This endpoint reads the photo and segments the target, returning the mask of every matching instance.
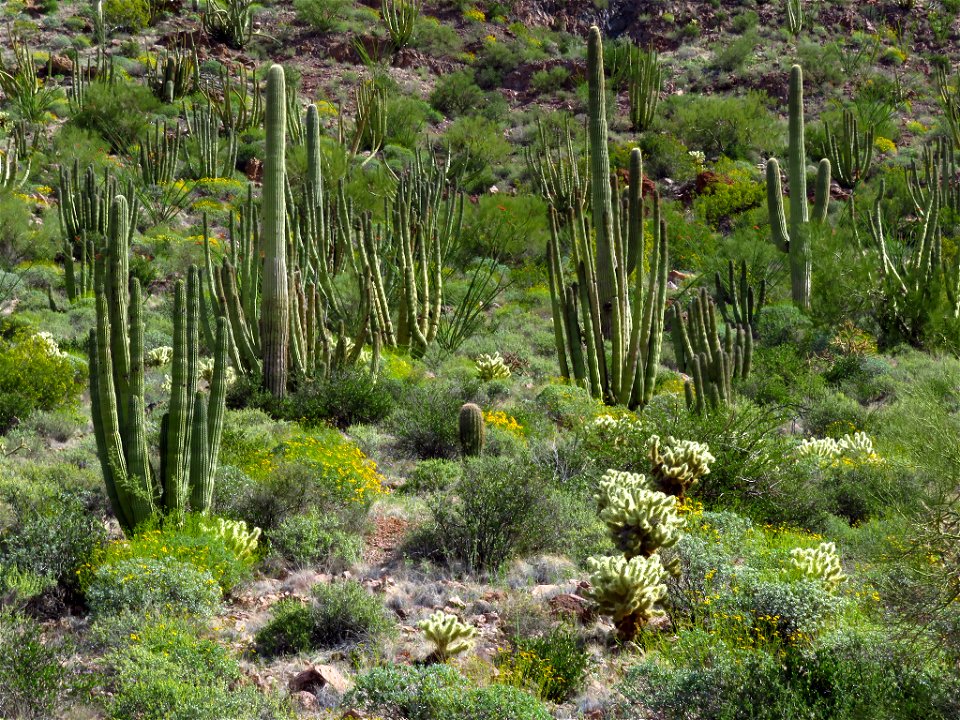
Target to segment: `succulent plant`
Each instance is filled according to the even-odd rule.
[[[709,450],[709,446],[695,441],[679,440],[668,436],[664,442],[655,434],[650,440],[651,473],[663,492],[683,499],[688,490],[699,482],[700,478],[710,473],[710,465],[715,459]]]
[[[481,454],[485,443],[486,428],[483,413],[480,407],[472,403],[462,405],[459,415],[459,434],[462,451],[465,456],[477,456]]]
[[[791,551],[792,565],[807,576],[822,581],[827,588],[832,590],[837,588],[846,578],[841,565],[840,559],[833,542],[823,542],[816,548],[797,548]]]
[[[246,521],[221,518],[202,518],[200,525],[203,530],[219,537],[229,546],[238,557],[248,559],[252,558],[258,546],[261,531],[260,527],[248,528]]]
[[[653,489],[651,481],[642,474],[634,473],[612,469],[608,469],[604,474],[598,484],[598,491],[594,498],[597,503],[599,513],[611,504],[611,498],[619,492],[636,488]]]
[[[633,640],[642,627],[653,617],[664,613],[657,605],[666,597],[667,589],[665,582],[667,574],[658,556],[638,557],[630,559],[619,557],[592,558],[587,561],[591,571],[590,581],[591,587],[587,595],[596,604],[598,613],[612,617],[620,638],[625,641]]]
[[[660,549],[674,545],[679,539],[684,520],[678,513],[676,499],[661,492],[634,485],[614,491],[607,496],[607,504],[599,514],[616,546],[628,559],[639,556],[649,557]]]
[[[160,367],[169,364],[172,360],[174,351],[172,347],[168,346],[159,346],[147,352],[146,359],[146,365],[154,367]]]
[[[428,618],[419,622],[418,627],[422,629],[427,640],[435,645],[434,655],[443,662],[452,657],[470,649],[478,633],[476,628],[462,622],[454,615],[438,610]]]
[[[496,379],[505,379],[511,376],[511,371],[504,361],[499,352],[493,355],[485,354],[479,355],[476,361],[477,374],[480,379],[484,381],[488,381]]]

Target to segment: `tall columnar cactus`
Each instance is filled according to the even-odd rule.
[[[685,382],[685,393],[688,407],[702,413],[707,407],[714,409],[731,402],[733,398],[733,380],[747,378],[752,362],[753,342],[752,333],[748,327],[738,326],[727,326],[726,337],[722,343],[718,330],[715,304],[704,288],[690,305],[686,319],[678,305],[674,305],[672,336],[675,355],[679,370],[690,375],[693,380]]]
[[[653,50],[646,51],[636,46],[630,45],[628,51],[628,63],[627,76],[631,126],[636,133],[648,129],[655,117],[662,85],[662,69],[657,53]]]
[[[742,261],[738,280],[735,274],[735,267],[732,259],[728,263],[728,281],[725,285],[718,270],[715,276],[715,282],[718,307],[725,322],[729,325],[750,328],[751,332],[756,336],[759,313],[765,303],[766,291],[766,280],[760,280],[758,293],[748,282],[746,261]]]
[[[285,185],[285,154],[286,108],[284,70],[280,65],[273,65],[269,70],[267,82],[265,124],[266,136],[266,151],[264,165],[262,203],[263,282],[260,319],[260,333],[262,346],[264,387],[277,397],[286,395],[288,379],[288,359],[290,336],[290,304],[286,253],[287,251]]]
[[[795,64],[791,70],[789,89],[789,149],[790,215],[788,224],[784,207],[779,162],[774,158],[768,160],[766,168],[768,208],[771,225],[772,240],[778,249],[788,254],[791,273],[792,298],[795,305],[804,310],[809,309],[812,271],[811,220],[807,198],[805,138],[804,127],[803,79],[801,66]],[[812,222],[816,226],[824,222],[828,214],[831,166],[829,159],[823,158],[818,167],[816,194]]]
[[[826,147],[832,170],[839,184],[848,189],[854,189],[869,171],[873,159],[875,132],[873,125],[868,124],[861,133],[860,124],[854,112],[845,108],[838,128],[835,132],[829,126],[825,126],[826,138]]]
[[[462,405],[459,415],[459,434],[462,451],[465,456],[479,456],[484,448],[486,431],[485,422],[481,408],[472,402]]]
[[[128,213],[124,196],[116,197],[109,210],[108,247],[96,266],[97,324],[89,338],[91,410],[98,453],[109,499],[122,528],[128,533],[155,513],[182,515],[188,506],[201,513],[209,510],[225,406],[228,333],[225,318],[218,319],[214,372],[208,400],[197,391],[198,305],[199,282],[196,269],[191,268],[186,285],[180,280],[175,290],[173,364],[169,409],[160,422],[159,473],[155,478],[147,442],[147,422],[144,395],[144,330],[142,294],[138,280],[129,278],[128,263],[129,231],[127,227]]]

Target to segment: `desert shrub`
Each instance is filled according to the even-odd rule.
[[[760,312],[758,320],[758,329],[759,339],[762,344],[770,347],[778,345],[787,344],[805,347],[809,342],[812,324],[809,318],[793,305],[766,305]]]
[[[570,73],[568,69],[562,66],[558,65],[547,69],[535,72],[531,78],[530,83],[532,89],[537,93],[542,95],[556,92],[556,91],[565,87],[568,83],[570,79]]]
[[[341,527],[340,521],[336,516],[311,510],[308,514],[291,516],[282,520],[279,525],[270,532],[268,538],[271,553],[296,566],[303,567],[321,567],[332,570],[348,567],[359,560],[363,546],[362,537]]]
[[[639,139],[639,146],[643,153],[643,172],[653,179],[658,180],[669,178],[681,182],[693,179],[697,173],[697,166],[687,147],[671,134],[646,132]]]
[[[751,92],[742,97],[691,94],[669,97],[663,102],[662,127],[670,129],[687,147],[704,152],[708,158],[716,158],[723,155],[735,159],[754,159],[761,152],[775,152],[782,146],[782,134],[780,125],[767,108],[768,99],[764,93]]]
[[[82,377],[79,363],[58,348],[57,344],[49,334],[22,332],[9,341],[0,340],[0,433],[6,432],[17,419],[23,419],[35,410],[49,410],[74,400],[79,392]]]
[[[448,665],[431,665],[424,667],[395,665],[371,669],[357,677],[355,686],[344,702],[361,710],[401,720],[533,720],[548,720],[552,716],[539,701],[518,689],[502,685],[474,688],[464,676]]]
[[[345,17],[345,12],[348,6],[345,0],[295,0],[294,7],[298,20],[321,32],[330,32],[339,28]]]
[[[341,582],[314,586],[312,602],[304,603],[293,599],[284,601],[276,606],[268,623],[259,630],[256,636],[257,651],[265,657],[304,652],[344,645],[357,645],[374,646],[392,631],[393,625],[381,599],[371,594],[356,581],[349,580]]]
[[[37,234],[31,226],[33,217],[30,205],[15,193],[0,193],[0,259],[5,267],[12,268],[24,260],[47,259],[47,253],[39,252],[35,244]]]
[[[820,583],[808,580],[793,582],[760,582],[749,588],[743,603],[744,610],[752,614],[755,628],[773,642],[780,642],[791,645],[809,644],[818,634],[838,608],[837,598],[825,590]]]
[[[603,405],[591,397],[585,389],[572,385],[550,384],[541,391],[536,400],[537,407],[545,412],[549,418],[560,425],[569,429],[579,427],[584,423],[592,420],[603,411]]]
[[[160,102],[149,88],[144,85],[120,82],[112,84],[94,81],[86,90],[83,107],[73,116],[72,121],[76,127],[95,131],[108,141],[115,151],[124,151],[139,140],[145,133],[150,121],[150,116],[160,108]]]
[[[395,435],[398,449],[414,457],[451,459],[457,457],[460,451],[458,424],[459,410],[463,403],[472,399],[467,391],[457,385],[434,381],[427,385],[412,385],[404,388],[399,408],[390,419],[389,424]]]
[[[730,182],[721,181],[708,185],[694,202],[695,209],[712,227],[719,228],[723,223],[728,223],[736,216],[752,208],[758,207],[765,201],[766,191],[764,184],[754,180],[749,173],[740,168],[726,166],[728,170],[724,175]]]
[[[192,621],[177,617],[136,615],[100,620],[92,632],[106,648],[104,659],[111,691],[106,700],[111,718],[119,720],[218,720],[227,717],[243,720],[270,720],[290,717],[279,704],[246,681],[239,664],[227,647],[205,636],[203,629]]]
[[[415,150],[422,144],[424,127],[429,119],[441,119],[434,111],[429,104],[417,98],[399,94],[391,94],[388,99],[387,108],[389,120],[385,142],[385,146]]]
[[[578,691],[584,680],[589,657],[577,635],[573,631],[561,627],[542,637],[530,638],[515,638],[511,643],[510,649],[501,653],[497,660],[500,682],[526,689],[541,698],[556,703],[562,703]]]
[[[125,29],[135,33],[144,30],[151,22],[151,0],[106,0],[103,4],[104,23],[108,26],[117,27]]]
[[[418,49],[430,55],[441,57],[448,57],[457,54],[462,48],[463,42],[459,34],[454,27],[440,22],[435,18],[422,15],[417,25],[413,45]]]
[[[511,146],[504,137],[500,125],[495,121],[479,116],[465,116],[457,119],[451,124],[443,138],[452,159],[451,172],[460,177],[464,189],[469,192],[477,192],[486,191],[496,180],[494,168],[499,168],[510,154]]]
[[[33,620],[4,610],[0,612],[0,715],[6,718],[53,718],[59,694],[65,685],[66,673],[59,660],[56,646],[44,640],[40,626]]]
[[[469,68],[444,75],[438,79],[435,87],[430,96],[430,103],[437,111],[451,117],[457,117],[477,110],[482,104],[486,93],[476,84],[473,71]]]
[[[94,572],[86,593],[87,602],[94,615],[114,615],[141,610],[164,611],[182,611],[201,616],[211,616],[220,608],[221,590],[210,573],[199,569],[189,563],[169,557],[153,558],[145,557],[120,560],[100,565]]]
[[[79,579],[82,587],[87,589],[101,567],[123,563],[135,565],[139,562],[174,560],[184,563],[198,572],[213,579],[219,589],[227,592],[248,576],[255,558],[250,554],[240,552],[230,540],[211,530],[210,521],[199,516],[188,516],[181,526],[172,521],[160,527],[155,524],[146,524],[131,538],[111,543],[95,551],[89,563],[81,566]],[[173,568],[167,574],[174,575]]]
[[[475,63],[477,83],[485,89],[497,89],[502,86],[504,78],[511,72],[517,68],[523,59],[517,48],[512,43],[494,42],[485,42],[482,49],[478,54]]]
[[[328,421],[341,429],[357,423],[376,423],[387,417],[395,406],[393,384],[388,380],[377,380],[366,368],[352,368],[334,373],[330,376],[305,385],[290,397],[285,413],[289,419],[295,419],[307,426],[321,424]]]
[[[839,438],[846,434],[866,429],[868,425],[868,411],[854,399],[832,389],[825,389],[809,399],[809,403],[801,414],[806,432],[813,436]]]
[[[255,425],[266,417],[248,410],[239,418],[256,418],[248,427],[236,422],[237,415],[228,414],[221,451],[222,473],[214,491],[214,504],[222,514],[268,531],[276,527],[285,518],[315,510],[319,512],[335,512],[349,525],[362,519],[371,502],[383,493],[382,478],[373,462],[339,432],[331,428],[318,428],[308,431],[294,431],[292,427],[272,424]]]
[[[17,517],[16,524],[0,532],[0,564],[37,575],[56,583],[72,586],[76,583],[76,571],[106,539],[106,531],[101,520],[89,511],[90,498],[88,494],[75,490],[63,490],[56,496],[32,503],[29,498],[18,498],[15,502],[14,512]]]
[[[408,480],[403,487],[404,492],[423,493],[430,493],[443,492],[449,489],[461,476],[461,466],[457,463],[449,460],[439,459],[429,459],[418,462]]]
[[[534,466],[516,458],[483,457],[466,459],[463,474],[451,496],[436,496],[430,502],[435,528],[436,541],[449,559],[462,562],[469,571],[495,571],[512,557],[535,546],[542,533],[541,522],[545,493]]]
[[[751,29],[737,37],[733,38],[724,46],[714,50],[714,57],[712,61],[712,66],[720,71],[728,73],[741,70],[752,54],[759,40],[759,36],[755,29]]]

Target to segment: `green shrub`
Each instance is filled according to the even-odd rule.
[[[813,641],[838,608],[837,598],[823,588],[822,584],[807,579],[794,582],[760,582],[748,590],[742,605],[743,609],[751,613],[754,619],[754,626],[773,642],[794,645],[808,644]]]
[[[48,410],[73,401],[80,391],[81,375],[79,371],[80,364],[59,349],[56,343],[48,333],[33,334],[24,332],[9,341],[0,340],[0,434],[4,433],[14,424],[16,419],[24,419],[34,410]]]
[[[57,648],[44,640],[40,626],[32,619],[14,614],[8,610],[1,610],[0,615],[0,715],[6,718],[53,718],[60,692],[65,686],[66,672],[58,657]]]
[[[439,112],[450,117],[457,117],[474,111],[482,106],[485,95],[484,91],[476,84],[473,71],[469,68],[444,75],[438,79],[435,87],[430,96],[430,103]]]
[[[713,67],[722,72],[729,73],[742,70],[748,59],[753,54],[754,48],[759,42],[759,34],[752,28],[737,37],[732,38],[725,46],[714,50]]]
[[[558,65],[547,69],[535,72],[531,78],[530,83],[531,87],[538,95],[551,94],[566,87],[570,79],[570,73],[565,66]]]
[[[517,554],[535,547],[543,535],[542,521],[545,497],[543,483],[534,466],[516,458],[483,457],[466,459],[463,474],[454,491],[455,499],[448,496],[436,496],[429,502],[435,526],[436,542],[448,558],[463,563],[468,571],[495,571]]]
[[[463,46],[463,42],[459,34],[454,27],[443,23],[434,18],[421,15],[416,27],[415,35],[412,45],[426,54],[438,57],[448,57],[453,56],[460,52]]]
[[[330,584],[320,584],[314,587],[312,602],[305,604],[293,599],[278,603],[269,621],[256,634],[257,651],[265,657],[304,652],[346,645],[362,645],[371,649],[393,630],[393,623],[381,599],[371,594],[356,581],[348,580]]]
[[[760,343],[770,347],[787,344],[803,348],[809,343],[812,324],[809,318],[793,305],[768,305],[761,309],[758,320],[758,331]]]
[[[388,97],[387,106],[387,111],[389,122],[384,142],[385,146],[415,150],[423,144],[424,128],[428,120],[438,120],[443,119],[432,109],[429,104],[417,98],[394,93]]]
[[[159,110],[160,102],[146,85],[121,82],[111,84],[95,81],[86,88],[83,107],[73,116],[72,121],[76,127],[95,131],[111,144],[112,149],[118,152],[125,151],[145,134],[151,119],[151,115]]]
[[[105,698],[111,718],[118,720],[221,720],[225,718],[240,720],[271,720],[291,717],[279,704],[248,682],[237,661],[224,645],[203,636],[204,630],[189,620],[161,616],[144,618],[138,615],[100,621],[92,633],[107,645],[105,663],[111,679],[111,694]]]
[[[395,407],[393,384],[387,379],[376,379],[366,368],[351,368],[333,374],[328,378],[318,380],[302,387],[290,397],[288,406],[283,410],[286,416],[307,426],[322,424],[327,421],[342,429],[353,424],[375,423],[385,419]]]
[[[449,489],[461,477],[461,466],[457,463],[449,460],[439,459],[429,459],[418,462],[408,480],[403,486],[403,492],[422,493],[430,493],[443,492]]]
[[[779,151],[783,143],[780,124],[767,108],[768,99],[765,94],[752,91],[743,97],[689,94],[668,97],[663,103],[662,127],[671,131],[690,149],[704,152],[709,159],[725,156],[735,159],[756,159],[760,153],[774,153]]]
[[[26,260],[51,260],[54,254],[46,243],[38,243],[39,233],[32,227],[34,220],[30,204],[15,193],[0,193],[0,263],[7,268],[12,268]]]
[[[639,146],[643,154],[643,170],[646,175],[655,180],[669,178],[677,182],[682,182],[694,179],[697,175],[698,167],[686,146],[671,134],[646,132],[639,139]]]
[[[294,7],[298,20],[308,25],[313,29],[325,33],[337,30],[341,27],[348,4],[343,0],[294,0]]]
[[[269,533],[269,541],[271,553],[296,566],[303,567],[319,567],[329,570],[336,570],[348,567],[359,561],[363,547],[363,541],[361,536],[343,529],[338,518],[328,513],[312,511],[304,515],[296,515],[283,519],[278,526]]]
[[[583,684],[589,657],[576,633],[564,628],[557,628],[546,636],[534,638],[515,638],[511,643],[510,649],[501,653],[497,660],[500,682],[526,689],[545,700],[557,703],[566,702]]]
[[[488,190],[494,183],[496,179],[494,168],[499,168],[511,152],[511,145],[504,137],[500,125],[495,121],[479,116],[465,116],[457,119],[451,124],[443,138],[452,159],[451,172],[460,177],[464,190],[471,192],[482,192]]]
[[[144,557],[116,561],[101,565],[94,573],[86,593],[87,602],[94,615],[113,615],[141,610],[164,611],[182,611],[201,616],[212,616],[220,607],[221,591],[211,574],[188,563],[169,557],[155,558]]]
[[[472,399],[463,389],[455,385],[433,380],[429,385],[413,385],[406,387],[402,393],[400,406],[391,418],[389,424],[395,435],[398,449],[414,457],[451,459],[458,456],[460,449],[457,417],[462,404]]]
[[[493,685],[482,688],[473,688],[465,677],[449,665],[432,665],[424,667],[394,665],[371,669],[357,677],[355,686],[345,700],[345,704],[363,711],[401,720],[549,720],[552,716],[539,701],[518,689],[502,685]]]
[[[136,33],[142,31],[151,23],[152,17],[150,0],[104,0],[103,7],[104,22],[109,27],[118,27]]]
[[[516,49],[513,43],[507,43],[499,42],[485,42],[475,61],[477,83],[483,88],[494,90],[499,89],[502,85],[505,77],[519,66],[523,59],[520,52]]]
[[[694,202],[694,208],[713,228],[720,228],[722,224],[730,222],[734,217],[748,210],[759,206],[765,201],[766,195],[765,185],[749,178],[746,173],[740,171],[727,182],[722,181],[708,185],[702,194],[698,196]]]

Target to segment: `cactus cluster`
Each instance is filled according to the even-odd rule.
[[[419,622],[417,626],[423,630],[425,638],[434,645],[433,655],[442,662],[471,648],[478,633],[476,628],[462,622],[454,615],[438,610],[428,618]]]
[[[715,459],[706,444],[669,437],[662,443],[659,437],[655,435],[650,438],[650,449],[651,473],[659,488],[664,492],[682,499],[688,490],[698,483],[701,478],[710,473],[710,465]]]
[[[647,479],[644,474],[608,469],[601,478],[598,484],[598,492],[593,496],[597,504],[598,512],[602,513],[610,504],[610,498],[614,496],[621,491],[628,491],[634,488],[652,490],[653,488],[651,481]]]
[[[727,326],[725,340],[721,342],[717,321],[715,304],[704,288],[690,305],[685,319],[678,304],[673,306],[672,337],[678,368],[692,377],[692,381],[686,381],[684,387],[687,407],[699,413],[728,404],[733,401],[733,380],[747,378],[752,360],[753,338],[751,329],[747,326]]]
[[[214,353],[215,367],[208,397],[197,389],[198,370],[199,280],[195,267],[190,270],[186,283],[178,281],[174,295],[172,376],[169,406],[160,423],[159,471],[153,469],[147,444],[147,421],[144,394],[144,327],[142,294],[138,280],[130,278],[128,266],[129,238],[127,200],[117,195],[110,206],[106,249],[98,260],[96,271],[96,329],[90,331],[89,346],[91,410],[98,453],[109,499],[122,528],[128,533],[156,513],[182,515],[188,507],[198,512],[208,512],[211,502],[225,408],[229,334],[225,319],[218,318]]]
[[[659,362],[667,284],[667,240],[658,197],[653,200],[652,242],[648,273],[643,272],[647,255],[643,216],[644,212],[642,158],[638,148],[631,153],[629,184],[624,202],[612,192],[606,116],[602,40],[598,27],[590,30],[588,52],[591,222],[574,208],[569,208],[562,224],[558,207],[551,207],[551,234],[547,254],[555,338],[562,376],[571,379],[608,404],[622,404],[633,408],[646,405],[652,396]],[[561,250],[561,234],[568,235],[576,281],[567,285]],[[596,243],[590,242],[591,226]]]
[[[485,443],[486,433],[486,427],[482,409],[474,403],[466,403],[461,408],[458,421],[460,442],[463,455],[469,457],[479,456],[482,452]]]
[[[167,365],[172,361],[174,352],[173,348],[169,346],[159,346],[147,352],[145,358],[145,362],[148,366],[155,367],[161,367]]]
[[[766,171],[768,209],[771,225],[772,240],[777,248],[788,255],[791,274],[792,299],[795,305],[804,311],[810,308],[812,264],[811,236],[813,228],[825,222],[829,209],[831,166],[828,158],[821,159],[818,169],[815,204],[811,220],[807,197],[805,138],[804,127],[803,74],[800,65],[794,65],[791,70],[789,85],[789,164],[790,202],[789,225],[785,212],[779,162],[774,158],[767,160]]]
[[[832,464],[842,457],[871,462],[876,462],[880,459],[875,451],[872,441],[865,433],[859,431],[852,434],[847,434],[839,439],[829,438],[811,438],[802,440],[796,451],[800,457],[809,457],[814,458],[822,464]]]
[[[875,135],[874,127],[868,124],[861,132],[860,123],[855,113],[848,109],[844,109],[839,126],[835,131],[828,126],[825,129],[825,143],[833,174],[840,185],[853,190],[869,171],[873,159]]]
[[[476,360],[477,377],[484,381],[489,381],[497,379],[506,379],[510,377],[512,373],[509,367],[501,356],[499,352],[493,355],[485,354],[479,355]]]
[[[755,337],[758,330],[758,320],[760,311],[765,304],[766,294],[766,280],[761,280],[757,293],[747,280],[747,266],[745,260],[741,263],[739,277],[735,276],[735,264],[731,259],[728,264],[728,279],[725,285],[719,271],[715,274],[716,301],[725,323],[729,326],[749,328]]]
[[[598,612],[613,619],[619,637],[627,641],[632,640],[650,619],[664,613],[658,606],[667,594],[667,573],[657,556],[649,557],[637,556],[630,559],[621,556],[617,557],[590,558],[588,562],[591,571],[589,597],[596,605]]]
[[[796,548],[790,552],[792,565],[803,573],[807,577],[821,581],[828,589],[835,590],[846,578],[834,542],[823,542],[816,548]]]
[[[636,485],[618,487],[608,492],[601,502],[603,508],[599,514],[616,546],[628,559],[639,556],[650,557],[660,549],[670,547],[678,542],[684,521],[677,511],[676,499],[664,493]]]

